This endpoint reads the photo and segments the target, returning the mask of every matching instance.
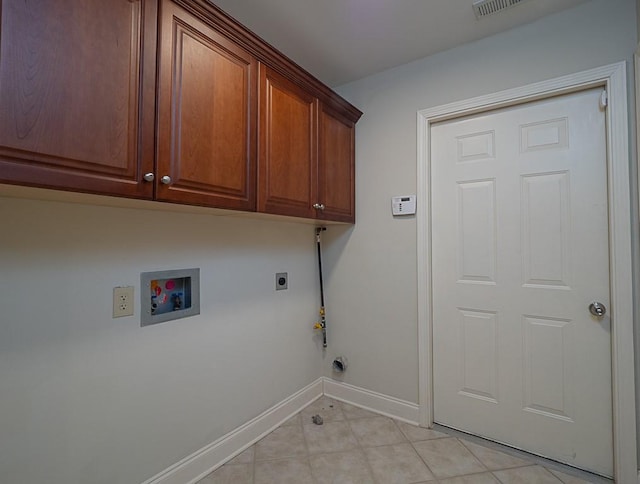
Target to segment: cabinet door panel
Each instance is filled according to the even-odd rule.
[[[325,107],[320,112],[320,156],[318,172],[318,198],[325,207],[318,215],[321,219],[355,223],[355,124]]]
[[[317,101],[313,96],[265,66],[261,66],[260,156],[259,165],[259,192],[258,211],[284,215],[307,217],[315,217],[315,211],[311,206],[316,202],[317,140]]]
[[[114,0],[109,2],[66,0],[2,0],[1,4],[0,60],[0,181],[5,182],[150,198],[153,187],[141,181],[143,173],[153,169],[153,150],[156,16],[157,10],[155,1]]]
[[[172,181],[168,184],[158,183],[157,198],[163,200],[245,210],[255,210],[256,85],[256,62],[251,55],[232,43],[205,24],[167,0],[162,5],[162,11],[159,104],[159,132],[158,177],[169,175]]]

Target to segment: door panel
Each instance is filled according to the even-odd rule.
[[[108,194],[151,198],[153,186],[142,181],[142,174],[153,169],[156,21],[156,2],[151,0],[98,2],[80,2],[73,0],[40,0],[30,1],[6,0],[0,3],[0,140],[0,181]]]
[[[523,366],[524,410],[572,422],[575,390],[574,392],[569,362],[573,359],[573,351],[572,344],[575,339],[574,331],[576,326],[572,321],[558,319],[529,316],[524,315],[523,320],[523,353],[524,357]]]
[[[256,117],[251,115],[257,108],[257,62],[251,55],[169,0],[162,2],[160,56],[158,178],[169,175],[171,183],[165,184],[159,180],[156,199],[235,209],[255,210],[256,150]]]
[[[461,182],[457,184],[458,196],[458,223],[459,247],[457,264],[458,268],[458,278],[461,283],[480,283],[495,284],[496,262],[496,241],[495,180],[490,180],[479,181]]]
[[[569,191],[569,176],[568,172],[529,175],[522,177],[521,191],[522,195],[523,259],[523,284],[527,287],[541,286],[570,288],[570,264],[569,257],[570,251],[569,242],[570,230]]]
[[[317,201],[317,101],[315,97],[281,75],[265,66],[261,66],[260,161],[258,210],[269,213],[313,218],[316,214],[312,206]]]
[[[322,106],[320,113],[320,119],[318,183],[318,201],[326,207],[318,213],[319,218],[355,223],[355,127],[353,123],[326,106]]]
[[[458,309],[458,319],[461,354],[459,391],[470,397],[493,402],[497,402],[498,390],[498,349],[497,342],[498,320],[496,312],[462,309]]]
[[[432,240],[435,421],[602,474],[612,475],[610,316],[595,318],[587,308],[594,299],[609,305],[609,270],[605,116],[599,105],[600,88],[444,122],[432,126]]]

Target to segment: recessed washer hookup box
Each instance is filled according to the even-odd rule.
[[[141,273],[141,326],[145,326],[196,315],[200,314],[200,297],[199,268],[192,269],[172,270]]]

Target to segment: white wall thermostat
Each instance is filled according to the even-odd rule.
[[[392,212],[394,216],[405,215],[412,215],[416,213],[416,195],[408,195],[406,196],[398,196],[392,197]]]

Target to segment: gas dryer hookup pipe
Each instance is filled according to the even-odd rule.
[[[320,313],[320,321],[314,326],[322,331],[323,344],[323,348],[327,348],[326,320],[325,313],[325,307],[324,294],[323,281],[322,258],[321,240],[320,233],[326,230],[326,227],[316,227],[315,231],[316,233],[316,241],[318,257],[320,291],[321,305],[319,313]]]

